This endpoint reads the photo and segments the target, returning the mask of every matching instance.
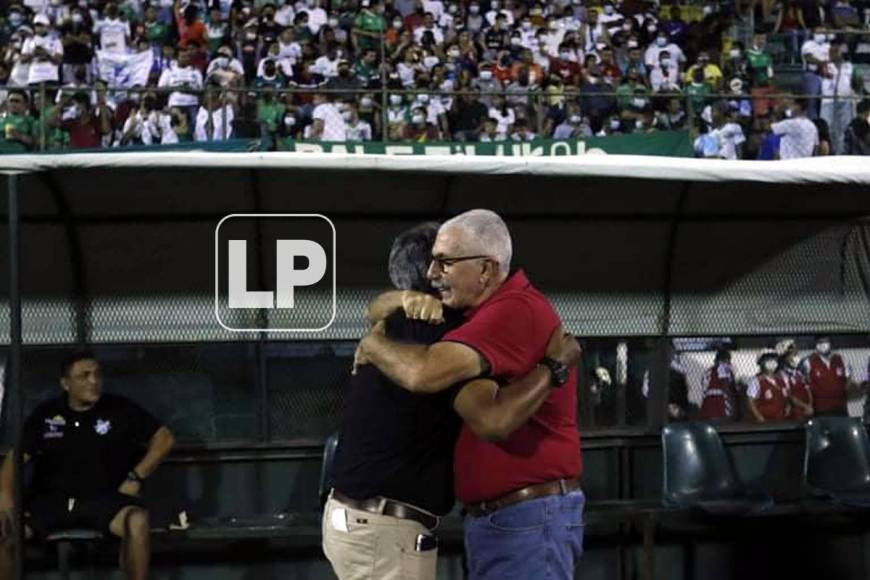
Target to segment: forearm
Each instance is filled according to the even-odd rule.
[[[414,392],[422,391],[421,382],[424,375],[425,361],[428,349],[427,345],[407,344],[391,340],[380,334],[370,334],[364,340],[366,358],[393,382],[405,389]]]
[[[757,422],[761,423],[765,422],[764,418],[758,410],[753,400],[750,398],[748,401],[749,410],[754,417]]]
[[[147,451],[145,455],[139,463],[134,468],[137,474],[142,478],[146,478],[152,474],[171,450],[175,443],[174,437],[167,427],[161,427],[152,437]]]
[[[497,389],[491,403],[483,408],[475,420],[466,421],[475,433],[489,440],[500,441],[505,439],[534,415],[552,391],[551,374],[547,368],[539,366],[523,378],[503,388]]]
[[[0,501],[12,505],[13,499],[14,464],[15,448],[10,448],[7,453],[0,469]]]
[[[402,307],[402,301],[403,291],[399,290],[393,290],[382,293],[375,298],[368,304],[366,314],[368,321],[373,324],[385,319],[391,314]]]

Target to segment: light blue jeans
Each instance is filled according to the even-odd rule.
[[[584,530],[583,512],[585,505],[585,497],[581,489],[565,495],[554,495],[522,502],[481,517],[466,516],[464,524],[466,554],[470,580],[574,580],[575,567],[581,558]]]

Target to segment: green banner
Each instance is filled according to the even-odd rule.
[[[634,134],[582,139],[558,140],[539,139],[526,142],[509,141],[481,143],[441,142],[414,143],[382,142],[346,142],[342,143],[286,141],[281,144],[284,150],[302,152],[332,152],[366,154],[411,155],[468,155],[491,156],[575,156],[593,153],[645,155],[679,157],[692,157],[692,149],[688,131],[659,131],[638,135]]]

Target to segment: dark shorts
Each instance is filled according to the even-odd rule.
[[[128,506],[143,507],[141,501],[133,497],[116,492],[93,498],[75,500],[70,510],[70,498],[55,496],[39,496],[29,502],[27,510],[30,514],[26,521],[36,537],[43,538],[55,531],[73,528],[88,528],[98,530],[104,533],[110,533],[109,524],[122,509]]]

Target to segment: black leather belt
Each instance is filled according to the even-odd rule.
[[[418,522],[428,529],[433,530],[439,526],[440,518],[410,505],[385,498],[377,497],[359,500],[348,497],[334,488],[331,495],[335,500],[353,509],[370,513],[389,516]]]

